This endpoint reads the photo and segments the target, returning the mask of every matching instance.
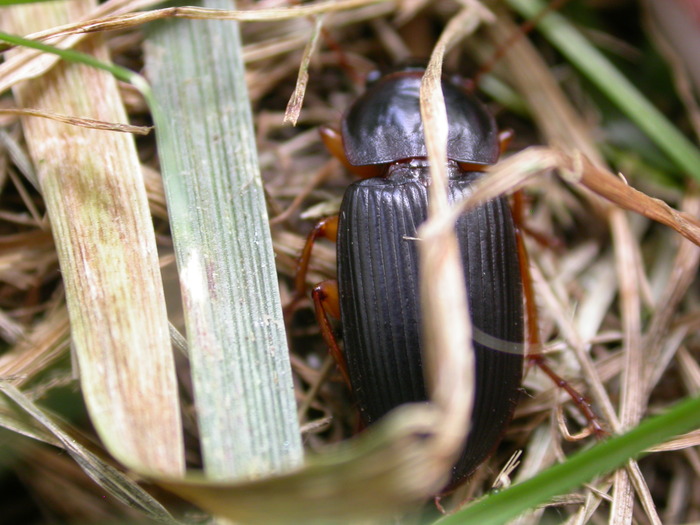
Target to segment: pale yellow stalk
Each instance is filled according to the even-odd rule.
[[[143,470],[177,475],[184,470],[183,449],[177,389],[164,300],[153,229],[140,168],[132,137],[126,134],[88,129],[41,118],[23,117],[24,132],[50,218],[65,287],[70,320],[72,343],[79,363],[81,386],[93,423],[109,451],[125,465]],[[17,87],[14,92],[18,106],[113,122],[127,122],[115,80],[110,75],[85,66],[61,63],[42,76]],[[22,35],[77,20],[95,3],[82,0],[2,9],[2,30]],[[86,39],[78,48],[103,60],[110,58],[99,36]]]

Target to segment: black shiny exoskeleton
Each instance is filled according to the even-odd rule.
[[[427,188],[430,178],[419,106],[419,90],[423,69],[409,68],[381,77],[350,108],[343,119],[341,129],[345,160],[353,166],[382,165],[382,176],[357,181],[347,189],[340,210],[337,235],[339,299],[347,374],[364,420],[369,425],[400,404],[427,399],[421,362],[421,319],[418,276],[417,229],[427,216]],[[494,450],[511,418],[521,385],[524,333],[522,288],[514,225],[507,201],[500,197],[462,216],[456,224],[475,336],[476,368],[476,395],[471,429],[462,455],[454,467],[450,487],[465,479]],[[495,121],[483,105],[470,94],[446,79],[442,83],[449,123],[448,149],[449,199],[454,202],[467,197],[483,166],[495,163],[501,150]]]

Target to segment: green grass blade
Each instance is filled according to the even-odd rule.
[[[574,65],[580,70],[663,150],[684,173],[700,182],[700,150],[687,138],[654,106],[643,95],[623,74],[574,27],[562,16],[556,13],[550,13],[541,20],[537,27],[559,50]],[[508,4],[526,17],[533,17],[546,6],[541,0],[508,0]]]
[[[19,36],[0,31],[0,40],[12,45],[25,47],[56,55],[69,62],[84,64],[111,73],[118,79],[126,82],[133,83],[135,79],[140,76],[136,73],[120,66],[100,60],[93,56],[71,49],[62,49],[34,40],[27,39]],[[137,83],[136,88],[143,84]]]
[[[157,105],[152,107],[184,303],[187,335],[205,469],[211,478],[242,478],[280,472],[300,464],[302,452],[292,381],[264,194],[259,172],[250,105],[248,99],[237,23],[230,21],[163,20],[150,27],[146,50],[146,63]],[[230,2],[206,1],[202,7],[232,7]]]
[[[52,1],[50,0],[0,0],[0,7],[5,6],[33,3],[45,2]]]
[[[479,523],[480,525],[505,523],[523,512],[547,501],[553,497],[567,492],[599,475],[621,466],[629,459],[637,456],[650,447],[663,442],[675,436],[700,427],[700,398],[692,398],[679,403],[666,413],[646,420],[626,434],[614,437],[592,448],[573,455],[564,463],[555,466],[528,480],[485,498],[459,512],[438,521],[439,525],[453,525],[465,523]]]

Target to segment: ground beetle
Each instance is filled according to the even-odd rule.
[[[319,284],[312,293],[321,329],[355,395],[364,423],[371,424],[400,404],[427,399],[421,362],[421,315],[419,303],[417,229],[427,216],[427,188],[430,183],[428,162],[419,105],[419,88],[424,69],[409,66],[376,79],[344,115],[340,133],[327,129],[321,133],[328,148],[354,172],[365,178],[347,188],[338,216],[321,222],[311,233],[299,263],[297,290],[303,290],[313,240],[321,236],[337,241],[338,279]],[[524,333],[521,274],[512,214],[505,197],[487,203],[461,217],[456,224],[475,336],[476,368],[476,391],[471,430],[463,451],[451,474],[450,488],[462,482],[494,450],[512,416],[521,385]],[[496,162],[501,149],[499,136],[493,117],[473,95],[445,78],[442,83],[449,123],[448,146],[449,199],[453,202],[466,198],[485,167]],[[344,345],[342,354],[333,336],[327,314],[341,319]]]

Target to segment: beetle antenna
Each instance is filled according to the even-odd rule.
[[[328,48],[334,52],[337,56],[338,64],[342,70],[344,70],[350,79],[353,85],[357,88],[364,86],[365,80],[365,75],[360,74],[357,69],[351,65],[347,54],[337,40],[332,36],[330,31],[325,27],[321,27],[321,34]]]

